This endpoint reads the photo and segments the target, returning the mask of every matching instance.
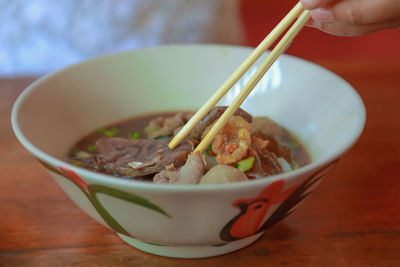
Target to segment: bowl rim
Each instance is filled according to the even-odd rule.
[[[45,75],[36,80],[23,90],[14,103],[11,114],[11,123],[15,135],[21,144],[35,157],[51,165],[59,167],[64,167],[73,171],[88,180],[94,181],[111,186],[113,185],[138,189],[146,191],[173,192],[203,192],[220,191],[257,187],[263,188],[265,185],[281,179],[287,181],[315,170],[319,170],[323,166],[333,162],[353,147],[361,135],[365,126],[366,116],[366,111],[364,103],[357,91],[345,80],[331,71],[315,63],[288,54],[284,54],[280,57],[286,57],[304,64],[313,65],[321,70],[329,73],[346,84],[347,88],[360,103],[361,111],[361,117],[353,135],[345,145],[326,159],[313,161],[307,165],[295,170],[266,178],[233,183],[223,184],[191,185],[193,184],[154,184],[150,182],[139,181],[131,179],[126,179],[118,177],[110,177],[110,175],[99,173],[75,166],[48,154],[41,150],[29,141],[22,132],[19,126],[18,117],[20,107],[28,98],[31,93],[43,83],[52,78],[78,66],[104,60],[108,58],[146,51],[156,49],[196,48],[229,49],[240,49],[252,51],[252,47],[233,45],[205,44],[173,44],[148,47],[129,51],[119,52],[109,54],[97,57],[70,65]]]

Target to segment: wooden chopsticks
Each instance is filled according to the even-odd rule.
[[[223,114],[209,131],[205,137],[196,148],[194,152],[202,152],[206,150],[214,138],[230,118],[236,111],[248,95],[276,60],[286,49],[308,20],[310,16],[310,12],[304,9],[299,1],[294,7],[285,17],[255,49],[250,55],[233,73],[205,104],[200,108],[171,141],[168,146],[172,149],[176,147],[190,132],[200,121],[217,103],[254,63],[278,38],[289,26],[297,17],[297,20],[281,39],[264,61]]]

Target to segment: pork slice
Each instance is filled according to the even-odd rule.
[[[96,157],[99,161],[104,162],[111,162],[117,159],[122,156],[121,148],[124,145],[120,143],[125,143],[125,139],[119,138],[114,138],[113,142],[110,142],[108,139],[104,138],[99,140],[96,143],[96,148],[99,153]],[[132,150],[131,148],[131,153],[137,153],[138,149],[133,148]]]
[[[161,117],[159,117],[151,121],[145,131],[147,132],[148,138],[153,139],[165,136],[169,136],[173,135],[176,131],[176,129],[183,127],[192,115],[192,113],[183,112],[179,112],[172,117],[165,118]]]
[[[189,138],[199,141],[205,129],[209,126],[221,116],[227,108],[227,106],[217,106],[212,109],[192,130],[189,135]],[[241,108],[239,108],[233,115],[240,116],[250,123],[252,122],[252,116]]]
[[[181,167],[180,171],[180,175],[178,179],[177,183],[184,184],[198,184],[205,171],[206,162],[205,161],[204,155],[201,155],[197,153],[192,153],[189,157],[185,165]]]
[[[197,153],[192,153],[194,154],[189,155],[188,159],[185,164],[179,169],[177,169],[173,166],[167,166],[167,168],[156,175],[153,180],[153,183],[174,184],[198,184],[205,171],[206,167],[206,162],[204,156]]]
[[[283,158],[288,162],[292,162],[291,148],[284,142],[280,140],[283,139],[278,137],[278,136],[269,135],[263,132],[259,131],[256,131],[252,133],[252,137],[256,137],[260,138],[264,140],[268,140],[269,142],[267,147],[268,151],[272,152],[273,153],[278,157],[282,157]]]
[[[201,178],[200,183],[201,184],[222,184],[235,182],[246,181],[248,180],[247,176],[242,172],[236,168],[233,167],[228,165],[217,165],[212,168]]]
[[[166,165],[174,164],[174,166],[179,167],[185,163],[187,156],[193,151],[193,144],[187,141],[183,141],[173,150],[168,149],[168,144],[171,139],[143,139],[133,140],[115,137],[110,138],[105,138],[100,140],[96,143],[99,154],[95,157],[98,162],[103,168],[105,172],[115,175],[138,177],[157,173],[164,169]]]
[[[288,134],[287,130],[279,125],[279,124],[268,117],[264,117],[260,116],[261,117],[254,117],[252,124],[252,128],[254,132],[261,132],[264,134],[271,136],[284,136]]]
[[[278,174],[283,173],[283,169],[279,162],[278,158],[274,153],[269,151],[266,149],[260,149],[252,144],[249,150],[249,155],[255,156],[255,160],[253,166],[250,170],[245,173],[249,178],[256,179]]]
[[[162,171],[155,175],[153,179],[153,183],[164,184],[174,184],[179,178],[179,171],[175,168],[173,164],[169,164],[171,165],[166,166],[166,169]]]

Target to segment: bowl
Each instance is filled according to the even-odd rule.
[[[162,185],[111,177],[74,166],[62,160],[75,142],[95,129],[140,114],[172,110],[197,110],[249,54],[253,49],[244,47],[209,45],[174,45],[157,47],[115,54],[93,59],[65,68],[41,78],[29,86],[17,99],[12,112],[12,125],[16,136],[21,143],[48,171],[54,180],[75,203],[92,218],[112,230],[127,243],[141,250],[164,256],[186,258],[208,257],[232,252],[253,243],[270,227],[283,219],[296,208],[306,194],[312,191],[330,169],[356,141],[362,132],[365,121],[365,109],[361,98],[347,82],[331,72],[314,64],[292,56],[282,55],[243,103],[242,108],[254,115],[267,115],[288,129],[304,142],[312,156],[313,162],[306,166],[290,172],[262,179],[222,185]],[[229,104],[260,63],[259,60],[221,100],[220,104]]]

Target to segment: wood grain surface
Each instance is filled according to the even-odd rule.
[[[17,141],[12,132],[10,118],[12,104],[20,93],[35,78],[0,79],[0,266],[231,266],[400,266],[400,52],[393,49],[391,53],[385,51],[381,58],[377,53],[371,55],[348,51],[339,57],[334,55],[341,53],[334,48],[340,41],[329,45],[323,57],[317,59],[311,51],[298,51],[302,57],[309,58],[337,73],[351,83],[358,91],[365,103],[367,111],[367,123],[363,134],[356,144],[295,213],[266,232],[260,240],[248,247],[230,254],[211,258],[191,260],[175,259],[151,255],[128,246],[113,233],[90,218],[74,205],[50,177],[41,165],[28,154]],[[391,31],[365,37],[371,39],[399,41],[399,31]],[[254,6],[243,6],[245,17]],[[248,18],[247,25],[253,23]]]

